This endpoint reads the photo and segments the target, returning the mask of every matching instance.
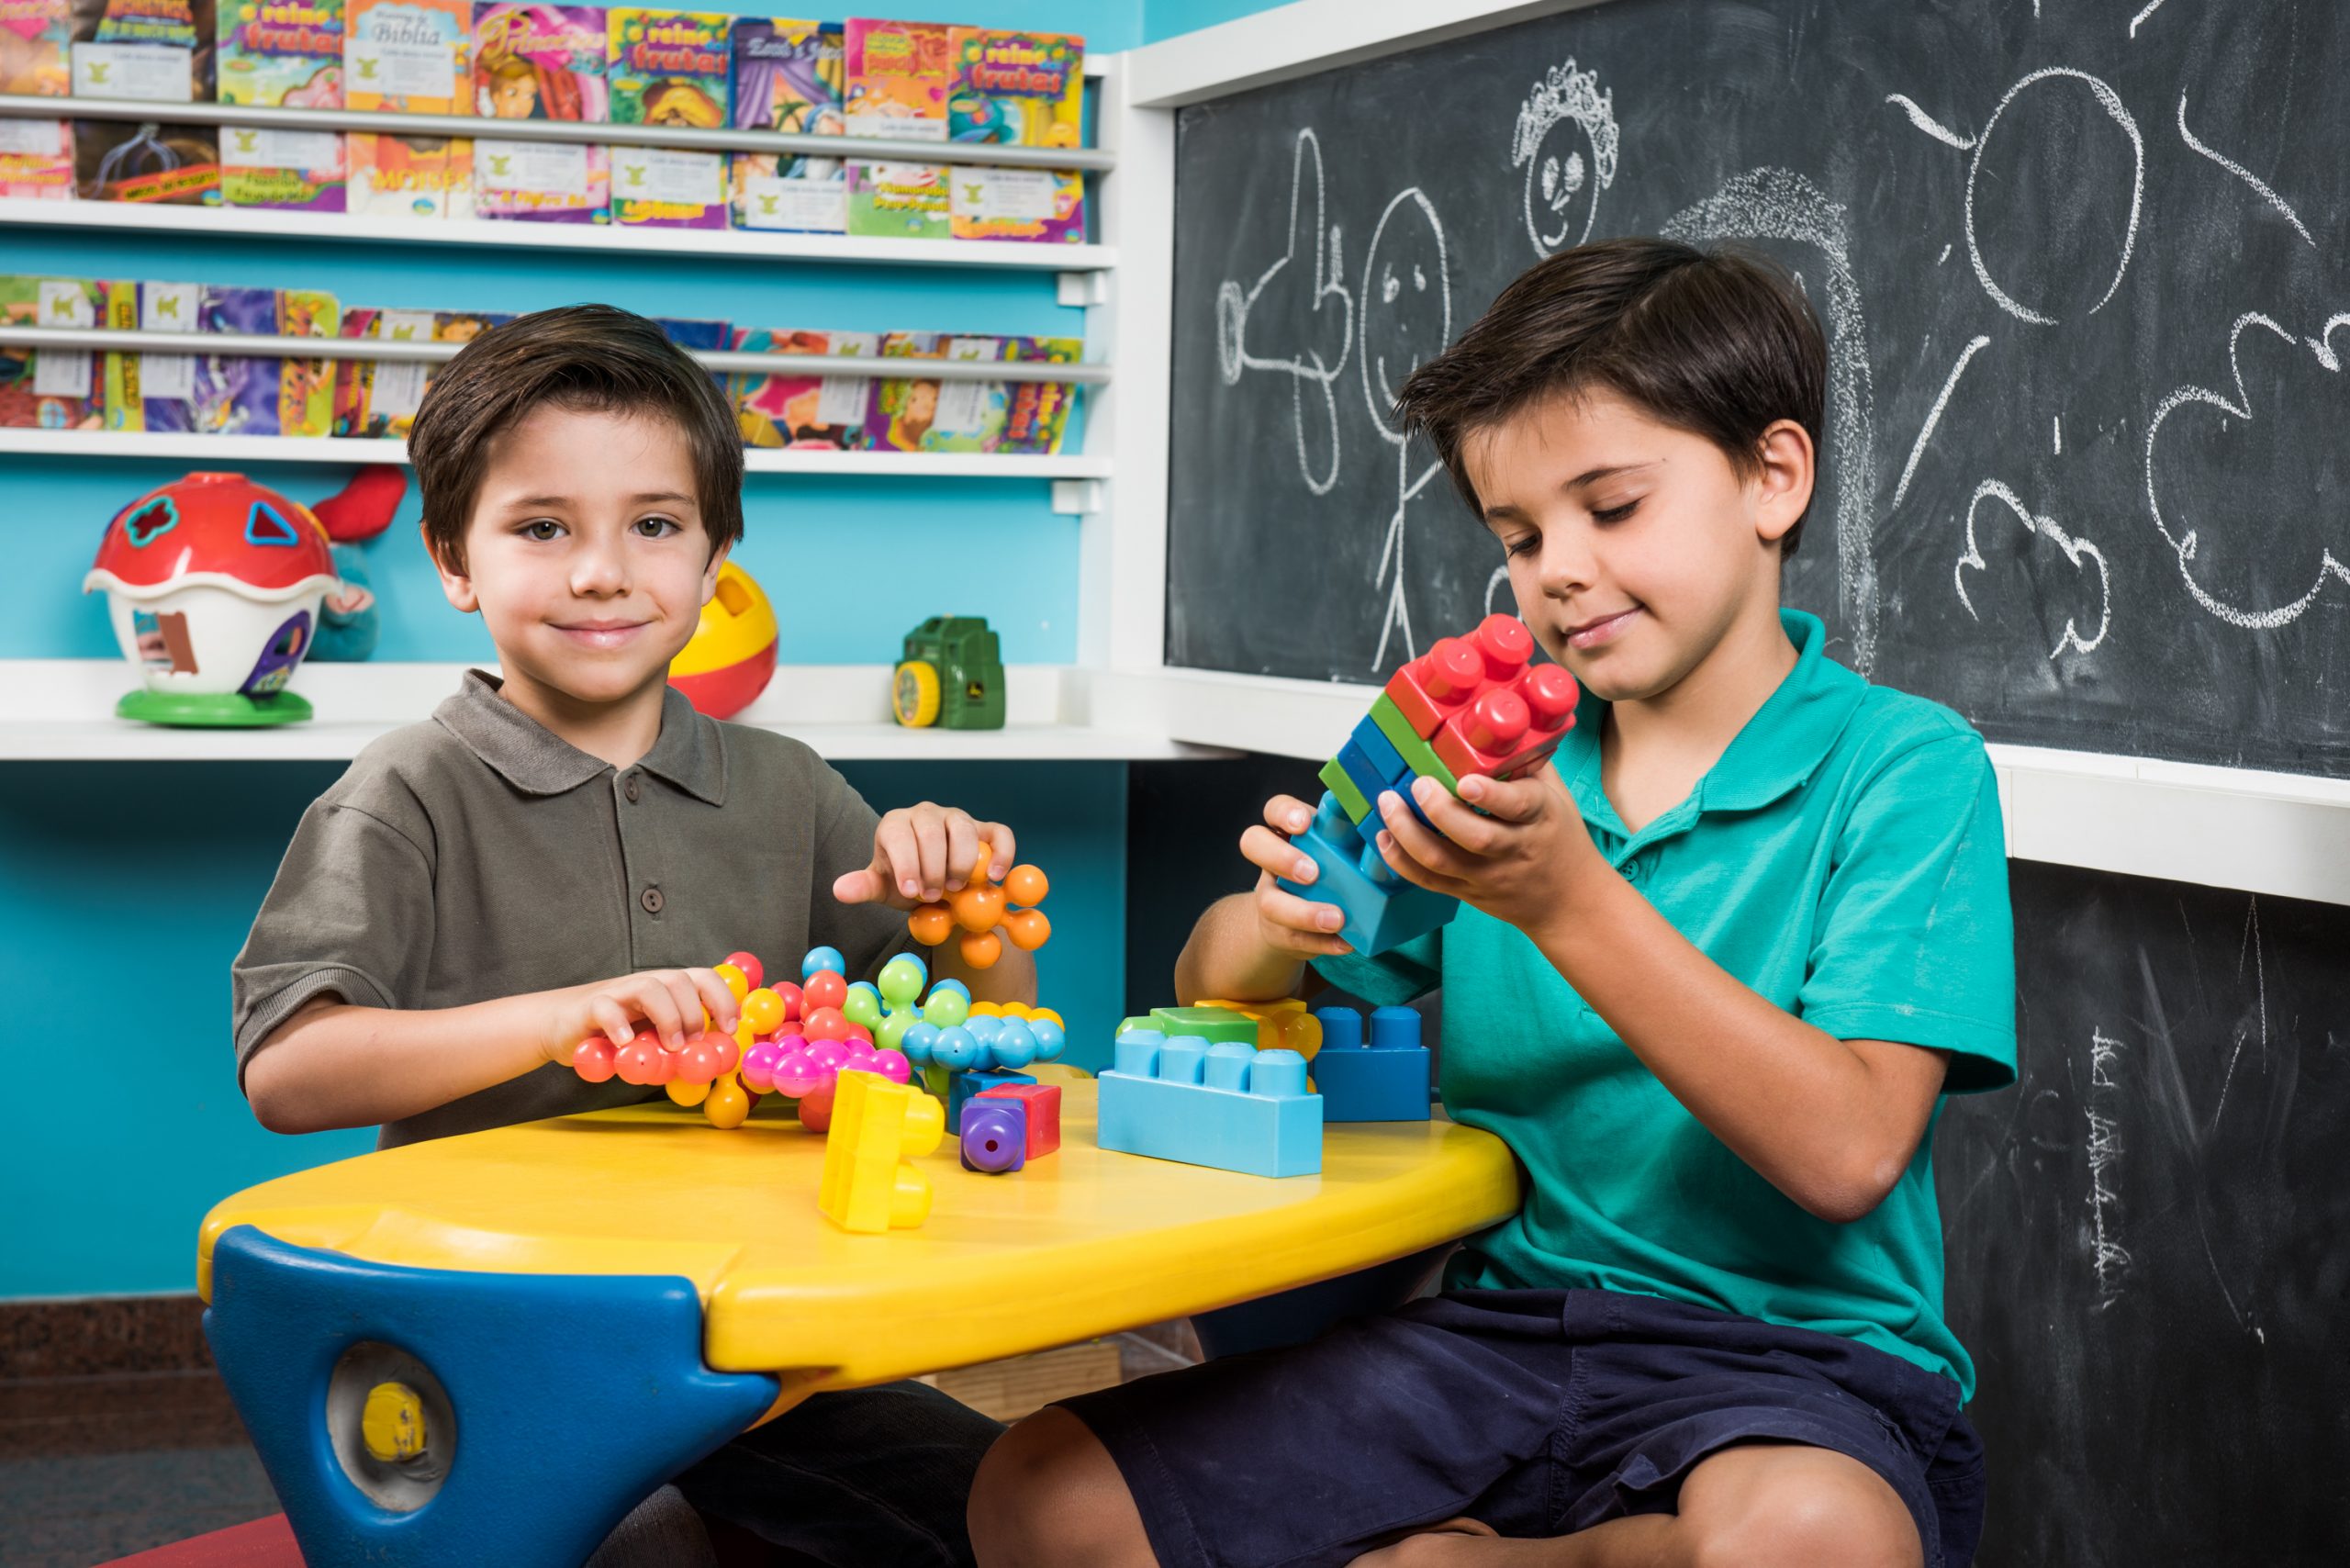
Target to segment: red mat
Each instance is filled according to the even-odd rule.
[[[303,1560],[284,1515],[259,1519],[183,1541],[116,1560],[98,1568],[303,1568]]]

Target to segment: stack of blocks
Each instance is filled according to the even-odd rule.
[[[1365,826],[1382,792],[1394,789],[1410,803],[1413,779],[1430,777],[1457,795],[1460,777],[1478,773],[1508,779],[1542,766],[1572,726],[1578,692],[1572,677],[1558,665],[1531,665],[1533,636],[1520,622],[1493,614],[1466,638],[1447,638],[1398,670],[1348,740],[1320,773],[1327,789],[1310,828],[1293,842],[1316,863],[1319,875],[1311,887],[1282,879],[1281,887],[1309,900],[1337,904],[1348,917],[1340,935],[1360,954],[1379,954],[1449,922],[1458,902],[1404,881],[1384,862]]]
[[[965,1105],[961,1119],[960,1140],[961,1162],[966,1170],[995,1174],[1022,1170],[1027,1162],[1056,1151],[1059,1146],[1060,1092],[1058,1086],[1024,1082],[1002,1085],[986,1090]]]
[[[868,1234],[917,1226],[926,1218],[933,1200],[930,1178],[906,1160],[934,1151],[944,1137],[944,1110],[935,1098],[868,1071],[845,1071],[838,1075],[818,1197],[820,1211],[845,1230]]]
[[[1322,1047],[1313,1060],[1313,1081],[1323,1100],[1326,1123],[1425,1121],[1429,1117],[1432,1057],[1421,1040],[1421,1015],[1409,1007],[1391,1006],[1377,1008],[1371,1014],[1369,1045],[1364,1045],[1362,1015],[1348,1008],[1319,1009]]]
[[[1323,1098],[1307,1092],[1305,1059],[1293,1050],[1256,1048],[1253,1023],[1234,1017],[1247,1030],[1247,1038],[1213,1041],[1197,1035],[1169,1036],[1155,1028],[1131,1028],[1115,1038],[1113,1066],[1097,1076],[1097,1143],[1103,1149],[1275,1178],[1320,1172]]]

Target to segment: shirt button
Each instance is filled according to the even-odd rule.
[[[640,899],[641,905],[649,913],[657,914],[662,911],[665,902],[663,895],[657,887],[648,886],[643,890]]]
[[[639,777],[632,773],[626,778],[623,785],[623,792],[627,801],[633,803],[639,800],[640,792]]]

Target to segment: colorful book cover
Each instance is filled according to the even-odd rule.
[[[730,123],[731,87],[730,17],[722,14],[616,7],[609,12],[607,68],[612,124],[721,129]],[[621,146],[616,140],[611,150],[612,215],[621,224],[724,229],[730,218],[724,152]]]
[[[867,376],[823,376],[796,373],[741,372],[729,376],[727,385],[745,444],[754,448],[859,449],[865,446],[873,381]],[[839,356],[874,354],[878,342],[874,334],[852,332],[788,332],[743,328],[735,333],[733,348],[742,352]]]
[[[603,7],[497,2],[477,8],[474,66],[475,112],[488,118],[603,123],[609,119],[607,16]],[[487,218],[577,223],[610,221],[610,154],[605,147],[482,138],[476,140],[476,212]]]
[[[947,140],[948,29],[945,25],[852,18],[845,26],[845,120],[848,135],[943,142]],[[948,174],[944,165],[853,162],[848,168],[848,230],[851,234],[901,238],[943,239],[950,234]]]
[[[1009,384],[1010,403],[1001,451],[1019,454],[1055,454],[1060,452],[1079,388],[1075,384],[1053,382],[1016,382]],[[1081,339],[1024,337],[1012,340],[1005,358],[1035,363],[1074,364],[1083,357]]]
[[[875,449],[912,452],[992,453],[1002,447],[1012,402],[1007,384],[1000,381],[889,378],[881,381],[875,390],[867,426],[868,444]],[[925,333],[890,333],[884,336],[880,351],[883,357],[992,362],[1007,358],[1005,340]]]
[[[0,0],[0,95],[64,97],[69,92],[72,19],[68,0]],[[63,119],[26,119],[0,118],[0,196],[62,200],[73,195],[73,173],[70,121]]]
[[[215,95],[214,0],[68,0],[72,13],[71,78],[73,95],[174,103],[208,101]],[[215,128],[160,120],[142,122],[77,120],[70,138],[78,196],[84,199],[215,205],[220,202],[218,134]]]
[[[1081,146],[1083,39],[1072,35],[956,27],[950,30],[951,79],[947,103],[950,139],[956,141],[1072,149]],[[948,168],[950,231],[957,239],[1081,242],[1084,239],[1084,183],[1080,173],[958,165]]]
[[[140,389],[146,430],[210,434],[322,436],[330,431],[333,385],[331,361],[229,354],[194,354],[185,396],[166,396],[155,382],[152,367],[141,364]],[[205,286],[198,290],[198,330],[210,333],[326,337],[338,334],[340,310],[334,297],[324,292]]]
[[[0,274],[0,427],[53,430],[98,430],[104,425],[104,392],[92,353],[9,345],[6,341],[6,326],[96,327],[103,308],[104,290],[97,282],[83,279]]]
[[[471,99],[470,45],[472,17],[471,0],[348,0],[344,85],[346,106],[353,109],[402,113],[464,114]],[[352,132],[348,139],[348,210],[448,219],[471,217],[474,149],[471,139]]]
[[[844,35],[837,25],[767,18],[737,18],[733,29],[733,118],[735,127],[810,135],[840,135],[845,130],[843,106]],[[838,159],[737,151],[730,155],[730,188],[736,228],[839,233],[846,231],[846,166]]]
[[[406,437],[436,367],[418,361],[343,361],[337,369],[331,395],[330,428],[337,436]],[[468,342],[487,330],[515,319],[510,314],[359,308],[345,312],[341,336],[397,341]]]
[[[218,92],[222,103],[306,108],[341,108],[345,39],[345,0],[230,0],[229,22],[218,39]],[[229,205],[340,212],[345,208],[344,144],[341,132],[231,126],[222,128],[222,193]]]
[[[110,352],[105,355],[105,420],[107,430],[138,431],[148,429],[149,398],[182,404],[193,396],[196,356],[182,353]],[[147,281],[111,285],[106,298],[106,325],[117,330],[186,332],[200,330],[203,288],[196,284]]]

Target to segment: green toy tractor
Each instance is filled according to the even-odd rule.
[[[998,637],[979,617],[946,616],[930,618],[903,637],[901,659],[895,671],[892,706],[898,722],[912,727],[936,725],[951,729],[1001,729],[1005,723],[1004,673]]]

